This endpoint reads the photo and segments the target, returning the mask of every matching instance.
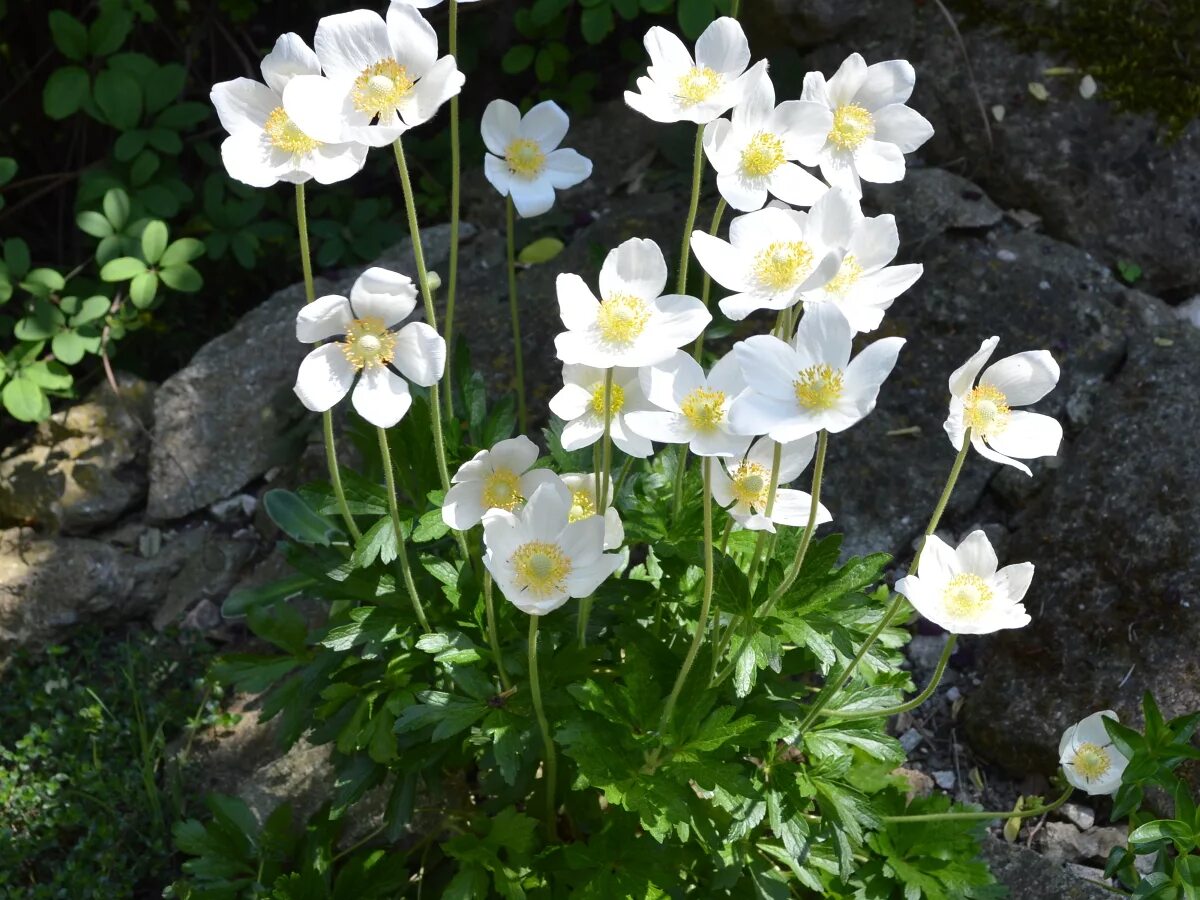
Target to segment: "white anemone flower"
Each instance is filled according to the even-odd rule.
[[[1130,760],[1114,745],[1103,723],[1105,717],[1119,723],[1118,715],[1113,710],[1105,710],[1093,714],[1066,729],[1061,738],[1059,748],[1060,760],[1066,779],[1072,786],[1085,791],[1090,795],[1107,795],[1115,793],[1121,786],[1123,774]]]
[[[364,167],[368,147],[354,143],[324,143],[309,136],[290,119],[284,108],[282,97],[286,85],[297,75],[320,75],[320,64],[315,54],[297,34],[287,33],[278,38],[273,49],[262,61],[261,68],[265,84],[243,77],[213,85],[210,97],[223,127],[230,133],[221,146],[222,161],[231,178],[254,187],[268,187],[281,181],[298,184],[314,179],[321,184],[331,184],[350,178]]]
[[[563,387],[549,401],[550,411],[566,423],[560,436],[564,450],[573,451],[592,445],[602,438],[604,426],[604,394],[605,370],[577,364],[563,365]],[[652,455],[653,447],[651,441],[635,433],[628,427],[625,416],[632,412],[652,408],[642,389],[637,369],[617,367],[613,369],[610,406],[610,437],[617,448],[631,457],[644,458]]]
[[[700,264],[713,279],[734,293],[718,302],[720,309],[730,320],[739,321],[758,309],[783,310],[795,305],[806,291],[814,290],[836,276],[844,250],[830,241],[840,239],[842,228],[825,235],[828,225],[851,217],[854,201],[841,190],[829,190],[807,212],[772,206],[734,218],[731,223],[729,242],[699,230],[692,232],[691,246]]]
[[[653,441],[675,444],[688,444],[691,452],[698,456],[740,457],[749,446],[749,437],[732,432],[727,418],[731,402],[746,388],[739,365],[731,353],[715,364],[707,377],[699,363],[687,352],[680,350],[661,362],[640,369],[640,381],[646,396],[655,409],[628,413],[626,420],[629,429]]]
[[[405,4],[420,9],[425,9],[434,7],[441,4],[445,0],[392,0],[392,4]],[[478,2],[478,0],[456,0],[460,4]]]
[[[733,347],[749,389],[736,399],[729,414],[733,429],[745,434],[766,435],[785,444],[825,429],[833,434],[847,429],[872,412],[881,386],[892,370],[905,339],[893,337],[875,341],[851,360],[852,331],[845,317],[832,304],[819,304],[807,309],[790,344],[769,335],[754,336]]]
[[[412,322],[397,330],[397,326],[414,310],[417,290],[408,276],[373,266],[362,273],[352,286],[349,298],[337,295],[322,296],[300,309],[296,322],[297,339],[304,343],[321,343],[301,361],[294,390],[303,404],[312,411],[323,412],[331,408],[353,389],[352,403],[356,411],[370,423],[386,429],[401,420],[412,404],[407,380],[426,387],[436,384],[443,374],[446,352],[444,339],[432,328],[423,322]]]
[[[619,554],[604,552],[605,521],[599,516],[590,516],[571,522],[572,492],[556,476],[554,481],[539,486],[518,514],[498,508],[487,511],[483,519],[485,552],[482,560],[507,600],[526,614],[542,616],[559,609],[568,599],[588,597],[622,565]]]
[[[657,26],[649,29],[643,41],[651,61],[646,75],[637,79],[638,92],[625,91],[625,100],[630,107],[657,122],[668,123],[683,121],[705,124],[712,121],[741,102],[751,82],[766,72],[766,60],[761,61],[748,71],[750,52],[748,42],[742,27],[734,18],[722,17],[713,21],[697,39],[695,59],[681,40],[667,29]]]
[[[812,459],[816,441],[814,435],[781,445],[766,437],[756,440],[742,459],[724,462],[724,469],[718,468],[713,473],[712,495],[718,504],[726,508],[735,521],[748,530],[775,532],[775,525],[799,527],[807,525],[813,500],[808,492],[782,487],[798,478]],[[781,446],[778,484],[769,515],[767,512],[776,446]],[[823,505],[818,504],[816,525],[832,522],[832,515]]]
[[[1032,475],[1030,468],[1013,458],[1028,459],[1057,455],[1062,437],[1062,426],[1051,416],[1012,409],[1038,402],[1056,386],[1060,375],[1060,368],[1049,352],[1044,350],[1024,352],[1002,359],[983,370],[1000,340],[994,335],[982,343],[979,351],[951,375],[949,382],[951,397],[949,411],[944,427],[955,449],[961,450],[966,428],[971,428],[971,445],[985,458],[1015,467],[1027,475]]]
[[[431,25],[412,7],[404,3],[392,3],[386,21],[375,12],[361,9],[322,18],[318,23],[313,44],[325,76],[299,75],[284,90],[284,106],[289,116],[308,134],[325,141],[352,141],[379,148],[393,142],[407,130],[430,119],[445,101],[458,94],[465,80],[451,55],[437,57],[437,37]]]
[[[847,58],[828,82],[820,72],[810,72],[805,76],[802,100],[823,104],[832,113],[833,121],[824,143],[812,157],[800,160],[807,165],[819,165],[824,178],[832,186],[842,186],[856,196],[861,196],[861,182],[888,183],[902,180],[905,173],[905,154],[915,151],[933,135],[933,127],[923,116],[905,105],[915,85],[915,70],[906,60],[890,60],[867,66],[862,56],[856,52]]]
[[[599,284],[601,299],[597,299],[581,278],[573,274],[559,274],[556,285],[561,318],[567,330],[556,336],[555,345],[559,360],[605,369],[616,366],[639,367],[663,361],[680,347],[694,340],[711,321],[712,316],[699,300],[685,295],[660,295],[667,282],[668,270],[662,251],[653,240],[631,238],[609,253],[601,270]]]
[[[560,476],[562,481],[572,493],[572,503],[569,519],[572,523],[598,514],[598,503],[599,489],[598,478],[596,474],[571,473]],[[604,511],[604,550],[615,550],[620,548],[624,539],[624,529],[620,516],[613,504],[613,485],[610,483],[608,501]]]
[[[956,548],[952,548],[934,534],[926,537],[920,557],[919,575],[909,575],[898,580],[895,587],[922,616],[953,634],[986,634],[1005,629],[1021,628],[1032,621],[1021,601],[1030,586],[1035,566],[1028,561],[999,569],[996,554],[983,531],[977,530],[968,535]]]
[[[524,435],[498,442],[489,450],[482,450],[461,466],[451,479],[452,484],[443,501],[442,518],[447,525],[459,531],[465,531],[478,524],[489,510],[498,509],[513,512],[526,502],[540,485],[558,481],[558,476],[548,469],[532,469],[539,456],[538,447]]]
[[[787,101],[776,107],[774,86],[768,74],[764,72],[747,89],[744,101],[733,108],[731,119],[717,118],[705,127],[704,150],[716,173],[719,192],[732,208],[742,211],[758,210],[767,202],[768,194],[795,206],[810,206],[828,190],[827,185],[792,161],[804,158],[812,158],[823,146],[833,121],[832,112],[823,104],[800,100]]]
[[[485,155],[485,176],[501,196],[510,196],[518,213],[525,218],[541,215],[553,207],[556,191],[572,187],[587,179],[592,171],[592,162],[573,149],[558,149],[569,127],[568,115],[554,101],[545,101],[534,106],[522,117],[518,108],[507,100],[497,99],[488,104],[482,118],[482,135],[488,151]]]

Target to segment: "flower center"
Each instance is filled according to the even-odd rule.
[[[828,140],[842,150],[854,150],[875,133],[874,119],[870,112],[858,104],[844,104],[835,109],[832,129],[828,135]]]
[[[356,109],[383,123],[388,123],[395,117],[396,109],[413,88],[414,82],[408,77],[406,68],[391,57],[379,61],[365,68],[355,80],[351,93],[352,102]]]
[[[766,467],[760,464],[751,462],[744,462],[731,472],[732,491],[736,499],[740,502],[756,508],[765,508],[768,499],[770,475]]]
[[[510,559],[515,571],[515,582],[522,591],[527,591],[537,597],[544,597],[563,592],[565,588],[565,581],[572,569],[572,564],[557,544],[539,541],[532,541],[519,547]]]
[[[824,287],[825,292],[841,298],[845,296],[862,275],[863,269],[852,254],[846,254],[837,273]]]
[[[544,169],[546,157],[539,144],[533,140],[525,139],[516,139],[509,144],[505,152],[505,159],[511,174],[526,180],[531,180],[537,177]]]
[[[741,166],[746,175],[756,178],[769,176],[786,161],[782,140],[773,133],[765,132],[757,132],[743,150],[741,157]]]
[[[586,488],[572,491],[572,503],[569,514],[569,522],[574,523],[588,518],[597,514],[595,499]]]
[[[525,499],[521,496],[519,475],[509,469],[497,469],[485,479],[483,495],[483,503],[486,509],[498,508],[511,512],[517,508]]]
[[[965,400],[964,411],[964,422],[976,434],[982,437],[991,437],[1001,433],[1007,428],[1011,414],[1006,395],[996,387],[989,385],[979,385],[970,391]]]
[[[943,601],[947,611],[956,617],[965,618],[973,618],[986,609],[992,600],[993,592],[979,575],[963,573],[952,578],[943,592]]]
[[[624,388],[614,382],[610,387],[610,394],[609,398],[610,414],[614,417],[622,410],[624,403]],[[591,408],[598,415],[603,416],[605,401],[604,382],[599,382],[592,388]]]
[[[686,396],[681,405],[682,414],[697,431],[708,432],[715,431],[724,420],[725,414],[726,395],[724,391],[696,388]]]
[[[1089,781],[1099,779],[1111,768],[1112,762],[1110,755],[1103,747],[1091,742],[1086,742],[1078,746],[1073,762],[1073,766],[1077,773]]]
[[[299,129],[287,115],[283,107],[279,106],[270,113],[264,125],[264,130],[273,147],[291,154],[306,154],[321,146],[321,142],[311,138]]]
[[[844,389],[844,376],[841,369],[835,369],[827,364],[816,364],[800,371],[793,385],[798,405],[809,410],[827,410],[833,407],[841,397]]]
[[[600,333],[607,342],[615,344],[629,344],[641,335],[651,315],[650,308],[645,301],[635,296],[624,294],[614,294],[601,303],[597,320]]]
[[[754,274],[759,283],[774,293],[783,292],[793,287],[807,275],[813,263],[813,253],[804,241],[773,242],[757,254],[754,266]]]
[[[708,67],[692,67],[686,74],[679,78],[677,87],[678,91],[677,96],[682,106],[692,106],[707,99],[722,86],[723,76]]]
[[[395,336],[389,332],[381,319],[372,316],[353,320],[350,324],[341,347],[346,358],[357,370],[375,368],[391,362],[395,349]]]

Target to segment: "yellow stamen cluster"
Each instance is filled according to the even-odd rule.
[[[609,407],[611,416],[615,417],[622,409],[625,401],[624,388],[614,382],[610,387]],[[603,417],[604,413],[605,400],[604,383],[599,381],[592,389],[591,408],[598,415]]]
[[[841,105],[835,109],[832,128],[828,135],[828,140],[842,150],[854,150],[876,133],[874,119],[870,112],[860,105],[851,103]]]
[[[546,155],[536,141],[521,138],[511,142],[505,150],[505,160],[510,173],[515,176],[527,180],[535,179],[545,169]]]
[[[611,344],[629,344],[642,334],[651,314],[650,306],[643,299],[627,294],[614,294],[601,302],[597,320],[598,328],[603,339]]]
[[[484,481],[483,504],[486,509],[497,508],[512,512],[525,500],[521,493],[519,476],[510,469],[497,469]]]
[[[264,125],[264,131],[273,147],[291,154],[306,154],[321,146],[320,142],[306,135],[287,115],[283,107],[279,106],[270,113]]]
[[[1007,428],[1011,415],[1011,410],[1008,404],[1006,395],[996,387],[989,385],[979,385],[970,391],[964,401],[964,423],[971,428],[972,434],[982,437],[990,437],[1000,434]]]
[[[759,284],[771,291],[777,293],[792,289],[807,276],[813,264],[813,253],[804,241],[792,241],[788,242],[773,242],[755,256],[754,275]]]
[[[369,369],[385,365],[393,360],[395,349],[395,336],[388,331],[383,321],[377,317],[367,317],[353,320],[347,329],[345,339],[340,346],[347,360],[358,370]]]
[[[1110,755],[1103,747],[1091,742],[1085,742],[1077,747],[1072,765],[1076,772],[1089,781],[1098,779],[1105,775],[1111,767],[1112,763]]]
[[[741,167],[747,176],[754,178],[760,178],[768,176],[786,162],[782,140],[773,133],[759,131],[748,143],[741,153]]]
[[[563,592],[565,588],[565,582],[572,569],[571,561],[567,558],[558,545],[541,541],[531,541],[519,547],[510,559],[515,571],[515,583],[523,591],[527,591],[536,597],[544,597]]]
[[[725,417],[726,394],[722,391],[697,388],[690,392],[684,399],[681,405],[681,413],[696,430],[704,432],[711,432],[716,430]]]
[[[844,375],[841,369],[835,369],[827,364],[816,364],[800,371],[793,385],[798,405],[809,410],[827,410],[833,407],[841,397],[844,389]]]
[[[863,269],[852,254],[847,254],[843,259],[837,274],[824,286],[824,291],[840,298],[845,296],[862,275]]]
[[[721,75],[709,67],[692,67],[687,73],[679,78],[677,86],[677,96],[682,106],[692,106],[705,100],[720,89],[723,80]]]
[[[395,116],[397,108],[413,88],[415,82],[409,78],[405,67],[392,58],[385,58],[365,68],[355,80],[351,93],[352,102],[356,109],[383,123],[389,123]]]
[[[590,491],[585,488],[572,491],[572,503],[569,514],[569,522],[574,523],[588,518],[597,514],[596,502]]]
[[[733,493],[738,502],[763,510],[767,504],[770,485],[770,473],[766,467],[757,463],[745,461],[730,471]]]
[[[947,585],[943,592],[943,601],[948,612],[957,617],[972,618],[984,611],[992,601],[993,592],[979,575],[964,573],[955,576]]]

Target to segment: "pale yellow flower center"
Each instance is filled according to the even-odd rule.
[[[569,522],[574,523],[588,518],[597,514],[596,502],[590,491],[584,488],[572,491],[572,503],[569,514]]]
[[[870,112],[858,104],[843,104],[834,111],[833,125],[828,135],[829,141],[842,150],[854,150],[875,133],[874,119]]]
[[[488,509],[497,508],[512,512],[524,501],[520,487],[520,477],[510,469],[497,469],[484,481],[483,502],[484,507]]]
[[[355,80],[351,93],[352,102],[356,109],[384,123],[390,122],[394,117],[397,108],[414,87],[414,81],[409,78],[405,67],[392,58],[385,58],[365,68]]]
[[[545,168],[546,156],[537,142],[529,139],[516,139],[509,144],[505,152],[505,159],[510,173],[525,180],[535,179]]]
[[[862,275],[863,269],[852,254],[848,254],[843,258],[840,268],[834,277],[824,286],[824,290],[828,293],[841,298],[846,295]]]
[[[708,67],[692,67],[687,73],[679,78],[677,86],[677,96],[682,106],[692,106],[705,100],[720,89],[723,79],[721,75]]]
[[[963,573],[955,576],[947,585],[943,592],[943,600],[946,610],[957,618],[973,618],[985,610],[992,601],[993,592],[979,575]]]
[[[786,162],[782,140],[773,133],[759,132],[753,137],[742,151],[741,166],[746,175],[755,178],[767,177]]]
[[[748,461],[742,463],[730,472],[733,494],[739,502],[761,509],[766,507],[768,498],[770,482],[770,474],[767,468],[760,464]]]
[[[805,409],[817,411],[830,409],[838,402],[844,390],[844,375],[841,369],[835,369],[827,364],[816,364],[800,371],[793,385],[798,404]]]
[[[754,274],[757,281],[771,292],[781,292],[791,289],[808,275],[813,263],[813,253],[804,241],[791,241],[789,242],[773,242],[755,256]]]
[[[625,392],[621,385],[614,383],[610,386],[609,402],[610,414],[614,417],[622,410],[625,400]],[[605,403],[604,382],[599,382],[592,388],[591,409],[598,415],[603,416]]]
[[[377,317],[367,317],[353,320],[347,329],[344,341],[340,345],[345,357],[357,370],[368,369],[383,366],[392,361],[395,350],[395,336],[388,331],[383,321]]]
[[[283,107],[279,106],[270,113],[264,125],[264,131],[273,147],[291,154],[306,154],[321,146],[321,143],[302,132],[287,115]]]
[[[714,432],[725,418],[726,393],[722,391],[697,388],[690,392],[684,399],[681,405],[681,413],[695,429],[702,432]]]
[[[1108,772],[1112,765],[1110,754],[1102,747],[1092,742],[1085,742],[1077,747],[1073,763],[1073,767],[1078,774],[1089,781],[1099,779]]]
[[[515,583],[523,591],[527,591],[536,597],[544,597],[565,591],[565,581],[572,569],[572,564],[557,544],[539,541],[533,541],[525,544],[516,550],[510,561],[515,571]]]
[[[989,385],[979,385],[971,390],[964,401],[964,423],[971,428],[972,434],[982,437],[990,437],[1000,434],[1007,428],[1011,415],[1006,395],[996,387]]]
[[[651,310],[648,304],[640,298],[626,294],[614,294],[601,303],[597,319],[598,328],[605,341],[615,344],[629,344],[641,335],[651,315]]]

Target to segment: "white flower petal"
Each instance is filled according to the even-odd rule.
[[[579,384],[567,382],[549,401],[549,408],[552,413],[568,423],[586,414],[590,408],[591,400],[591,392]]]
[[[345,122],[345,114],[349,99],[345,86],[321,76],[297,75],[288,82],[283,94],[283,104],[286,114],[299,129],[314,139],[327,143],[341,143],[348,140],[348,129]]]
[[[655,302],[656,309],[647,325],[647,332],[643,337],[651,336],[655,343],[660,345],[665,352],[658,359],[665,358],[671,351],[695,340],[712,320],[711,314],[698,299],[685,295],[664,295]]]
[[[539,451],[536,445],[526,436],[521,435],[497,443],[488,451],[487,460],[492,471],[504,469],[519,474],[526,472],[538,459]]]
[[[796,371],[818,364],[826,364],[835,369],[846,369],[850,358],[853,333],[844,315],[832,304],[817,304],[806,310],[796,331],[792,344],[800,364],[792,374],[793,379]],[[743,372],[747,371],[744,363]]]
[[[559,306],[560,316],[566,328],[575,331],[582,331],[591,327],[596,321],[600,304],[581,277],[575,274],[563,273],[556,278],[556,289]]]
[[[873,64],[867,68],[864,78],[854,97],[855,101],[871,112],[891,104],[903,104],[911,95],[915,82],[916,74],[911,64],[904,60],[895,59]]]
[[[994,575],[992,582],[995,589],[1003,594],[1014,603],[1021,601],[1026,594],[1031,583],[1035,568],[1033,562],[1024,562],[1003,567]]]
[[[650,57],[652,67],[664,69],[667,76],[674,74],[682,75],[693,66],[692,56],[683,43],[675,34],[660,26],[653,26],[647,32],[644,39],[644,45]]]
[[[568,524],[569,514],[573,500],[570,490],[556,477],[553,481],[544,483],[536,489],[528,499],[520,517],[533,540],[556,542]],[[601,534],[598,543],[602,541],[602,523],[600,523]]]
[[[337,344],[326,344],[311,351],[300,364],[294,391],[305,407],[314,412],[323,412],[330,409],[349,392],[355,379],[356,371]]]
[[[411,127],[424,123],[433,117],[441,106],[452,97],[459,94],[465,81],[465,76],[457,68],[454,58],[448,55],[440,58],[434,64],[416,83],[399,108],[401,116],[406,126]]]
[[[940,588],[957,574],[957,556],[954,549],[934,533],[927,536],[923,542],[919,564],[922,579],[928,584]]]
[[[810,494],[803,491],[779,488],[776,493],[775,500],[770,517],[777,524],[795,527],[806,526],[812,509],[813,500]],[[817,515],[815,524],[819,525],[831,522],[833,518],[829,510],[822,504],[817,504]]]
[[[1002,433],[987,437],[987,442],[997,451],[1007,456],[1023,459],[1030,459],[1057,455],[1063,435],[1061,424],[1053,417],[1014,409],[1010,414],[1009,424]]]
[[[417,289],[409,276],[379,267],[370,267],[357,278],[351,289],[350,302],[355,317],[360,318],[372,317],[380,319],[386,327],[390,328],[408,317],[416,306]]]
[[[835,107],[853,102],[867,78],[868,68],[862,56],[857,53],[853,53],[843,61],[833,76],[829,79],[827,87],[830,104]]]
[[[795,395],[793,384],[799,371],[804,367],[794,348],[782,340],[769,335],[756,335],[734,345],[732,352],[740,367],[744,380],[752,392],[786,403],[790,406],[795,406]]]
[[[710,68],[719,73],[732,76],[742,74],[750,63],[750,51],[745,33],[738,21],[729,17],[720,17],[713,21],[698,38],[696,45],[696,64],[700,67]]]
[[[817,234],[826,246],[849,249],[851,238],[865,221],[856,199],[840,188],[831,188],[824,191],[809,211],[808,225],[810,232]]]
[[[799,433],[794,433],[796,424],[802,424],[795,400],[784,400],[749,391],[734,400],[730,407],[728,418],[731,430],[742,435],[754,436],[770,434],[774,437],[781,435],[788,440],[800,439],[821,429],[819,424],[801,428]]]
[[[822,177],[831,187],[840,187],[856,199],[862,196],[861,180],[855,164],[855,157],[848,151],[835,149],[823,151],[820,160],[820,169]]]
[[[818,178],[794,163],[784,163],[772,173],[769,179],[769,192],[789,204],[797,206],[812,206],[829,192],[829,187]]]
[[[748,179],[737,170],[726,172],[719,172],[717,176],[718,189],[721,195],[733,209],[744,212],[760,210],[767,201],[768,191],[763,179]]]
[[[624,416],[625,423],[633,432],[647,439],[664,443],[687,443],[692,440],[695,430],[683,416],[677,413],[662,411],[635,411]]]
[[[981,456],[994,462],[1014,467],[1028,476],[1032,476],[1031,470],[1025,465],[1017,460],[993,450],[980,438],[973,434],[971,438],[971,445]]]
[[[668,272],[664,256],[657,243],[650,239],[630,238],[608,254],[602,267],[599,280],[600,296],[605,299],[618,294],[628,294],[648,301],[658,297],[666,285]]]
[[[543,101],[530,109],[520,121],[520,137],[534,141],[539,145],[543,153],[549,154],[557,148],[565,136],[569,127],[569,117],[554,101]]]
[[[752,286],[747,256],[736,249],[729,243],[719,238],[701,231],[693,231],[691,239],[691,248],[701,266],[717,283],[730,290],[737,291],[748,291]]]
[[[297,339],[303,343],[316,343],[345,333],[354,317],[346,298],[336,295],[327,295],[318,298],[302,307],[297,314],[296,329]]]
[[[780,104],[772,114],[771,129],[782,141],[786,158],[804,161],[815,161],[815,157],[823,147],[832,128],[833,115],[829,107],[823,104],[801,100],[792,100]]]
[[[979,383],[993,386],[1003,392],[1010,406],[1029,405],[1042,399],[1057,385],[1060,375],[1060,367],[1047,350],[1022,352],[1002,359],[987,368],[979,379]]]
[[[481,132],[487,150],[499,157],[504,157],[510,144],[520,136],[521,116],[518,107],[506,100],[496,99],[489,103],[484,112],[481,122]]]
[[[315,53],[300,36],[294,33],[285,33],[278,38],[272,50],[263,60],[260,67],[265,82],[277,95],[281,95],[288,82],[296,75],[321,75],[320,63]]]
[[[889,214],[864,219],[860,216],[853,233],[848,242],[843,243],[849,253],[853,254],[857,262],[865,272],[869,273],[885,266],[895,258],[899,248],[899,237],[895,217]]]
[[[660,363],[640,369],[639,380],[644,393],[651,403],[663,410],[674,413],[679,412],[684,399],[692,391],[706,386],[706,381],[702,367],[690,354],[683,351],[677,351]]]
[[[754,133],[768,128],[775,110],[775,90],[769,75],[764,71],[747,85],[742,102],[733,108],[732,115],[732,125],[736,131]]]
[[[230,177],[247,185],[260,188],[269,187],[279,182],[292,167],[286,158],[282,166],[277,163],[277,156],[262,132],[242,132],[226,138],[221,145],[222,161]]]
[[[931,138],[934,132],[933,126],[922,116],[914,110],[901,104],[892,104],[877,111],[874,115],[875,132],[874,136],[876,141],[895,145],[903,153],[910,153],[916,150]]]
[[[396,342],[394,364],[406,378],[418,385],[429,387],[439,382],[444,372],[446,357],[446,343],[434,328],[422,322],[412,322],[395,334]]]
[[[318,21],[314,41],[315,51],[326,76],[331,79],[354,79],[371,65],[392,55],[387,26],[383,18],[373,11],[360,9],[348,12],[324,17]],[[313,133],[305,128],[306,133]]]
[[[895,366],[898,354],[905,343],[904,338],[892,337],[873,342],[850,362],[845,371],[845,397],[854,407],[860,419],[873,411],[880,388]]]
[[[354,408],[364,419],[380,428],[390,428],[399,422],[411,406],[412,400],[408,386],[404,379],[385,367],[373,367],[364,370],[353,392],[352,401]]]
[[[348,143],[344,144],[323,144],[315,149],[304,163],[304,167],[310,170],[315,180],[320,184],[327,185],[343,181],[360,172],[365,163],[368,149],[365,145]]]
[[[540,177],[531,181],[520,178],[512,178],[509,183],[510,196],[518,214],[523,218],[529,218],[543,214],[553,207],[555,196],[554,188],[548,179]]]
[[[603,423],[601,417],[594,415],[586,415],[573,419],[564,426],[561,436],[561,442],[564,449],[570,452],[590,446],[603,437]]]
[[[962,399],[971,391],[980,372],[990,358],[998,344],[999,336],[994,336],[983,341],[979,349],[960,367],[953,372],[948,381],[951,396]]]
[[[867,140],[854,152],[854,165],[858,175],[864,181],[875,183],[893,183],[903,179],[905,172],[904,153],[896,145],[876,140]]]
[[[460,531],[465,531],[480,523],[485,512],[482,500],[482,494],[479,483],[474,481],[468,481],[463,483],[453,484],[445,496],[442,507],[442,519],[450,527]],[[511,531],[516,522],[514,517],[512,520],[503,520],[503,531]],[[494,538],[489,527],[488,536],[488,549],[495,549],[492,544]]]
[[[498,157],[488,153],[484,156],[484,163],[485,177],[503,198],[508,196],[513,178],[506,162]]]
[[[584,181],[591,175],[593,168],[592,161],[573,149],[558,149],[548,154],[545,163],[545,177],[555,189],[564,189],[572,187]]]
[[[986,581],[991,579],[997,572],[998,562],[995,551],[983,530],[977,530],[970,533],[958,546],[955,551],[957,571],[979,576]]]
[[[415,8],[403,3],[392,3],[389,8],[386,17],[386,26],[391,54],[406,71],[407,77],[414,81],[428,77],[437,57],[437,36],[432,26]]]
[[[263,126],[273,110],[281,105],[279,96],[267,86],[259,82],[243,77],[214,85],[210,94],[210,98],[218,114],[222,127],[231,135],[250,134],[256,137],[262,134]]]

